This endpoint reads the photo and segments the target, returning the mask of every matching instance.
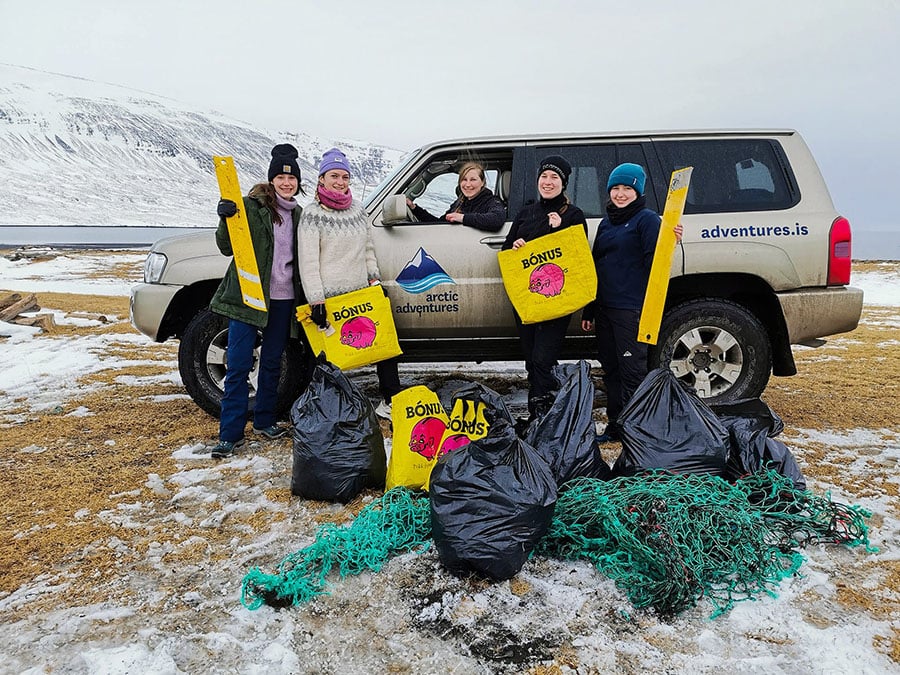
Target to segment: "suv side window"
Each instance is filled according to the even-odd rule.
[[[466,151],[453,151],[436,155],[402,188],[402,192],[431,214],[438,220],[458,197],[459,170],[467,161],[477,161],[484,166],[486,187],[503,200],[509,199],[501,184],[501,177],[504,172],[509,173],[512,167],[512,152],[508,150],[486,150],[478,156]]]
[[[438,217],[445,213],[450,206],[459,196],[458,188],[459,176],[456,170],[436,176],[428,183],[423,193],[416,199],[416,203],[430,213]],[[485,185],[497,195],[497,182],[499,174],[499,170],[485,168]]]
[[[570,163],[572,170],[566,190],[569,200],[581,209],[588,218],[603,216],[605,201],[605,182],[609,172],[615,167],[616,153],[615,144],[599,145],[544,146],[536,149],[536,161],[547,155],[560,155]],[[530,170],[531,176],[529,195],[536,195],[537,166]]]
[[[551,146],[538,148],[537,158],[552,154],[558,154],[568,160],[572,167],[572,171],[566,191],[571,201],[583,211],[588,218],[599,218],[605,216],[605,206],[608,199],[606,184],[609,174],[619,163],[626,162],[637,163],[648,169],[642,146],[638,144],[597,144],[595,145]],[[648,208],[657,210],[657,202],[648,171],[648,181],[645,191]],[[532,186],[536,183],[537,178],[535,174]]]
[[[676,169],[688,166],[694,166],[685,208],[685,214],[788,209],[799,201],[799,195],[784,177],[789,170],[781,160],[782,152],[775,142],[768,140],[742,139],[723,139],[719,140],[696,140],[660,141],[655,143],[666,176]]]

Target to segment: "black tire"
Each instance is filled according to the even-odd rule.
[[[199,407],[214,417],[220,417],[225,373],[228,326],[228,319],[205,308],[189,322],[182,336],[178,354],[179,372],[187,392]],[[312,374],[313,363],[304,342],[292,339],[288,343],[282,358],[281,376],[279,382],[276,414],[281,418],[285,417],[293,403],[306,387]],[[249,403],[251,415],[255,405],[255,387],[257,374],[258,346],[254,358],[254,366],[250,376],[250,398]]]
[[[664,316],[657,345],[650,350],[650,368],[669,367],[681,381],[694,388],[705,402],[712,405],[761,396],[771,373],[772,352],[767,332],[759,320],[748,309],[731,301],[705,298],[687,301],[672,308]]]

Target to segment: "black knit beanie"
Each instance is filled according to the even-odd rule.
[[[541,160],[538,175],[542,174],[544,171],[551,170],[558,174],[562,180],[563,188],[567,186],[568,180],[572,170],[571,166],[565,158],[557,155],[550,155]]]
[[[298,163],[297,164],[298,153],[297,149],[291,144],[278,144],[272,148],[271,152],[272,158],[268,171],[268,181],[271,182],[278,174],[286,174],[296,176],[298,183],[298,190],[300,185],[301,175]]]

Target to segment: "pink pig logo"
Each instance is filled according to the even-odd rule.
[[[345,345],[359,349],[363,349],[372,345],[376,336],[376,325],[370,318],[363,316],[357,316],[347,321],[342,325],[340,342]]]
[[[433,459],[437,454],[439,444],[442,437],[446,430],[446,425],[442,420],[432,417],[427,417],[418,422],[413,428],[410,437],[409,447],[411,451],[420,455],[429,460]]]
[[[565,275],[563,269],[553,263],[544,263],[538,267],[531,273],[529,281],[529,291],[533,293],[537,293],[546,297],[559,296],[562,290],[565,282]]]
[[[443,455],[470,444],[470,438],[464,434],[455,434],[446,438],[440,448],[440,454]]]

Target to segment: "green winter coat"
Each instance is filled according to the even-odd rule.
[[[274,249],[274,233],[271,213],[253,188],[249,195],[243,197],[244,208],[247,216],[251,238],[259,272],[265,302],[268,307],[270,300],[270,280]],[[232,260],[219,286],[210,303],[210,309],[214,312],[229,318],[262,328],[267,324],[268,313],[247,306],[243,301],[234,260]],[[293,269],[295,306],[306,303],[300,281],[296,249],[297,227],[303,207],[298,206],[292,212],[293,250],[295,254],[292,265]],[[216,242],[221,254],[232,257],[233,252],[225,218],[221,218],[216,233]],[[295,321],[292,325],[292,337],[299,335],[299,324]]]

